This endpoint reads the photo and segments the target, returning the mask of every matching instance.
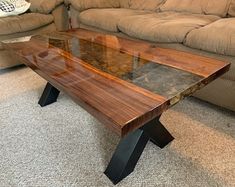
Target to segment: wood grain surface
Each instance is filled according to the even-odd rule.
[[[119,37],[112,35],[108,35],[96,32],[83,29],[73,30],[65,33],[68,35],[80,38],[99,43],[112,48],[123,51],[132,55],[138,56],[139,58],[143,58],[161,64],[169,66],[196,74],[202,76],[206,77],[213,73],[217,72],[219,70],[223,67],[227,66],[230,63],[222,61],[206,57],[193,54],[172,49],[162,48],[157,47],[147,42],[141,41],[131,40]]]
[[[68,94],[81,106],[115,132],[122,136],[142,126],[149,121],[158,116],[174,104],[178,102],[186,96],[190,95],[196,91],[221,75],[229,69],[229,63],[208,58],[168,49],[157,48],[145,42],[138,42],[90,31],[80,29],[67,32],[50,34],[49,37],[34,36],[30,41],[26,42],[13,43],[3,44],[5,47],[18,55],[20,60],[58,89]],[[199,82],[197,79],[194,84],[190,84],[186,89],[179,91],[174,97],[170,98],[154,93],[148,90],[112,75],[94,67],[72,53],[73,46],[70,47],[72,38],[78,38],[101,44],[106,47],[118,50],[122,52],[161,64],[188,72],[202,77]],[[63,42],[57,42],[58,36]]]

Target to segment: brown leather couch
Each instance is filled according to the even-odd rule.
[[[75,28],[84,28],[136,39],[146,40],[162,47],[171,48],[207,56],[231,62],[232,63],[231,70],[223,76],[210,84],[194,95],[209,102],[226,108],[235,111],[235,0],[145,0],[67,0],[66,2],[71,5],[72,26]]]
[[[68,18],[67,9],[64,4],[62,0],[28,0],[31,4],[30,10],[26,13],[21,15],[16,16],[12,16],[0,18],[0,41],[5,40],[11,38],[20,37],[37,34],[38,33],[48,32],[56,30],[64,30],[68,29]],[[9,54],[9,52],[3,49],[0,43],[0,69],[4,69],[19,64],[19,61]]]

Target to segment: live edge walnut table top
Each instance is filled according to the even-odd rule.
[[[39,36],[34,36],[27,42],[11,43],[5,44],[6,47],[16,53],[22,60],[27,65],[57,88],[64,91],[89,112],[117,133],[122,136],[140,127],[149,121],[162,113],[168,108],[187,96],[204,86],[224,73],[229,70],[229,63],[170,49],[159,48],[146,42],[134,41],[118,37],[112,35],[108,35],[81,29],[64,32],[58,32],[47,35]]]
[[[80,105],[114,131],[123,137],[120,142],[105,172],[111,181],[116,184],[132,172],[146,144],[150,140],[155,144],[162,148],[174,139],[172,135],[166,130],[159,120],[162,113],[170,107],[189,95],[193,93],[229,70],[230,64],[226,62],[195,55],[170,49],[159,48],[149,43],[121,38],[111,35],[107,35],[82,29],[65,32],[57,32],[40,36],[33,36],[29,41],[21,42],[13,42],[3,44],[6,48],[12,51],[28,66],[49,82],[46,87],[39,102],[42,107],[55,101],[59,94],[59,90],[63,91],[69,95]]]

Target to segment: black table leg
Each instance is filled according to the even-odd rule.
[[[151,121],[142,127],[144,130],[148,135],[151,141],[155,144],[161,148],[163,148],[169,143],[173,140],[174,140],[174,138],[167,130],[162,124],[159,120],[161,118],[159,117]]]
[[[116,184],[131,173],[134,169],[146,145],[149,139],[146,133],[142,129],[138,129],[122,139],[117,147],[115,152],[105,172],[104,172],[109,179],[115,184]]]
[[[42,107],[46,106],[55,102],[56,102],[59,95],[60,91],[54,87],[49,83],[47,83],[47,84],[39,101],[38,104]]]
[[[119,182],[131,173],[134,169],[147,143],[149,139],[150,140],[157,145],[162,148],[165,146],[174,139],[172,136],[165,128],[160,122],[158,117],[145,125],[141,128],[129,134],[122,139],[121,140],[116,149],[107,168],[104,173],[113,183],[113,184],[117,184]]]

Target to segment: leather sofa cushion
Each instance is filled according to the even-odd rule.
[[[186,12],[202,14],[216,15],[218,16],[225,17],[227,14],[230,3],[231,0],[167,0],[166,2],[161,8],[162,11],[171,11]]]
[[[48,14],[49,13],[53,10],[59,5],[63,3],[63,0],[27,0],[31,3],[30,10],[33,12]]]
[[[118,26],[119,30],[126,34],[130,35],[129,36],[137,38],[154,42],[165,42],[169,43],[170,42],[181,43],[184,41],[185,37],[191,30],[199,28],[212,22],[220,18],[217,16],[209,15],[189,14],[185,13],[169,12],[164,12],[160,13],[155,13],[143,15],[130,16],[126,18],[119,21]]]
[[[159,9],[159,6],[165,1],[163,0],[130,0],[130,8],[133,9],[146,10],[150,10],[154,11]]]
[[[118,0],[69,0],[69,1],[74,8],[79,11],[88,10],[86,9],[95,8],[116,8],[120,7],[120,4]]]
[[[81,14],[79,16],[80,22],[86,25],[91,26],[104,30],[114,32],[118,32],[118,25],[117,27],[118,22],[122,19],[125,19],[127,16],[136,15],[149,13],[146,11],[139,10],[125,9],[121,8],[115,9],[116,8],[113,8],[109,9],[91,9],[81,12]]]
[[[49,24],[53,22],[53,16],[51,15],[47,15],[36,13],[26,13],[28,14],[24,14],[17,16],[13,16],[2,18],[0,20],[0,35],[5,35],[23,32],[29,31],[35,29]]]
[[[235,56],[235,18],[225,18],[219,20],[200,29],[191,31],[188,35],[185,42],[185,45],[194,48],[199,49],[225,55],[230,55]]]
[[[235,17],[235,0],[231,0],[231,4],[230,5],[228,14],[231,16]]]

